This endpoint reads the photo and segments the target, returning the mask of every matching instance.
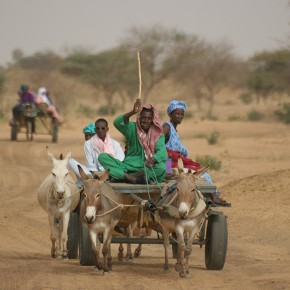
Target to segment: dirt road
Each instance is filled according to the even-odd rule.
[[[0,122],[0,163],[1,167],[0,190],[0,290],[17,289],[128,289],[157,289],[161,290],[176,289],[264,289],[290,289],[290,235],[289,231],[290,217],[290,152],[289,148],[290,136],[289,128],[282,125],[260,124],[255,127],[245,123],[231,125],[216,122],[214,126],[222,133],[220,144],[210,147],[201,140],[188,135],[189,120],[180,131],[181,135],[187,136],[186,142],[191,152],[201,155],[209,151],[223,161],[223,169],[213,175],[225,198],[232,202],[233,206],[223,210],[228,219],[229,240],[227,257],[224,269],[220,271],[209,271],[204,268],[204,249],[194,246],[190,264],[192,279],[180,279],[174,269],[174,260],[170,259],[171,269],[170,274],[163,274],[163,247],[159,245],[144,245],[142,255],[132,263],[120,263],[116,261],[117,251],[115,244],[113,249],[114,259],[113,270],[107,277],[93,271],[93,266],[80,266],[78,260],[53,260],[50,256],[50,245],[48,223],[46,215],[37,203],[36,195],[38,187],[51,168],[44,149],[47,144],[56,156],[71,149],[74,157],[82,161],[82,123],[61,128],[59,144],[51,144],[49,136],[37,136],[33,142],[26,142],[23,134],[16,143],[9,140],[9,126]],[[211,123],[198,124],[200,130],[205,131],[212,127]],[[117,134],[113,129],[111,135]]]

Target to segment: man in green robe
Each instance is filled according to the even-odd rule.
[[[141,102],[138,98],[135,103],[132,111],[117,117],[114,121],[114,126],[125,136],[127,148],[125,159],[121,161],[106,153],[101,153],[98,158],[99,163],[103,166],[105,170],[109,169],[111,178],[117,180],[123,180],[132,183],[145,183],[151,181],[158,182],[162,182],[166,173],[166,161],[168,157],[166,149],[162,126],[158,113],[152,105],[145,105],[141,108]],[[129,121],[129,117],[139,112],[136,122]]]

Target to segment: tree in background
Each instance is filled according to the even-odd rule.
[[[147,102],[150,92],[159,84],[166,79],[174,68],[173,62],[167,62],[169,55],[172,55],[172,47],[175,46],[178,39],[177,35],[180,34],[175,30],[170,30],[160,26],[154,26],[150,28],[140,28],[135,27],[130,30],[127,37],[120,43],[129,50],[132,56],[136,56],[136,52],[139,51],[141,55],[142,73],[142,99],[145,104]]]
[[[206,42],[196,37],[188,36],[184,36],[183,40],[170,58],[175,58],[176,66],[174,71],[172,71],[173,78],[179,83],[181,83],[189,89],[193,98],[197,101],[198,109],[201,110],[201,99],[205,99],[208,101],[209,105],[207,112],[207,117],[212,117],[213,108],[215,100],[215,96],[224,88],[233,85],[235,77],[234,76],[238,62],[237,58],[232,53],[232,49],[226,42],[221,42],[214,45]]]
[[[85,54],[79,53],[71,55],[66,58],[64,67],[63,67],[62,71],[67,74],[76,77],[80,80],[93,86],[97,91],[102,93],[107,103],[108,114],[113,114],[113,99],[115,94],[119,94],[125,104],[125,96],[131,97],[137,92],[138,84],[138,73],[136,55],[133,58],[125,47],[120,46],[97,54]]]
[[[286,49],[281,50],[273,51],[270,52],[268,51],[261,52],[256,54],[250,58],[251,70],[248,76],[247,84],[249,90],[255,94],[257,103],[258,103],[262,97],[265,100],[270,96],[274,94],[281,94],[286,93],[290,96],[290,86],[289,82],[290,66],[290,50]]]

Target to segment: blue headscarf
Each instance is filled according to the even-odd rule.
[[[184,101],[172,100],[169,105],[169,106],[167,110],[167,114],[169,115],[176,109],[182,109],[185,113],[186,111],[186,105]]]
[[[85,134],[86,133],[90,133],[95,134],[95,125],[93,122],[89,124],[83,129],[83,133]]]

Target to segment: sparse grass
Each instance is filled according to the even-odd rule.
[[[247,113],[247,119],[251,121],[259,121],[263,119],[264,117],[264,116],[261,112],[254,110],[253,110]]]
[[[249,104],[253,102],[253,98],[252,94],[248,93],[244,93],[240,95],[239,98],[244,104]]]
[[[208,120],[214,121],[218,121],[220,119],[216,116],[211,116],[207,118],[209,119]]]
[[[77,108],[76,111],[77,115],[80,116],[84,116],[90,119],[94,119],[95,118],[97,114],[96,110],[91,108],[91,107],[80,104]]]
[[[209,145],[213,145],[218,143],[218,138],[219,140],[220,133],[216,131],[213,131],[211,134],[206,137],[207,140]]]
[[[279,119],[281,121],[286,124],[290,124],[290,103],[284,103],[280,105],[281,109],[277,110],[274,112],[275,114]]]
[[[204,155],[206,156],[197,156],[196,161],[204,166],[205,166],[209,165],[211,170],[216,170],[216,171],[220,170],[222,163],[221,165],[221,161],[217,160],[215,157],[208,155]]]
[[[228,116],[228,121],[237,121],[241,120],[241,117],[238,115],[233,114],[233,115]]]

